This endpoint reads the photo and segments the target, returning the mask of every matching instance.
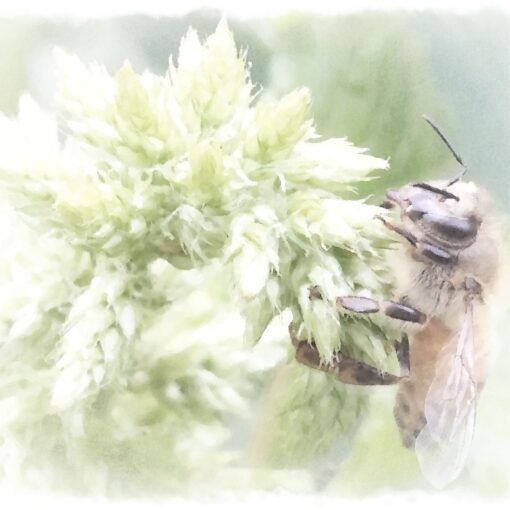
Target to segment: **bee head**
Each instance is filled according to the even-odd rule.
[[[412,230],[418,230],[426,239],[435,244],[447,248],[465,248],[474,242],[482,219],[478,213],[479,191],[475,183],[459,181],[452,183],[448,181],[438,181],[411,183],[397,189],[392,189],[387,191],[388,204],[399,209],[404,222],[411,223],[407,226]]]
[[[425,116],[425,120],[439,136],[462,168],[461,172],[455,177],[449,180],[411,183],[397,189],[388,190],[387,195],[388,201],[383,206],[390,208],[397,206],[400,210],[404,221],[412,224],[407,227],[418,231],[429,241],[436,245],[446,248],[465,248],[469,246],[475,241],[482,218],[481,212],[484,208],[484,195],[474,183],[461,181],[467,169],[460,156],[453,148],[443,133],[431,119]]]

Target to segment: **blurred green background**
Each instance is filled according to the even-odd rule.
[[[325,137],[346,136],[356,145],[368,148],[373,155],[390,159],[392,169],[381,178],[365,185],[362,191],[379,201],[386,187],[416,179],[454,176],[458,171],[457,165],[443,144],[420,117],[426,112],[440,124],[469,168],[469,177],[491,189],[501,210],[503,225],[510,210],[510,18],[498,12],[484,12],[467,16],[421,12],[372,13],[325,17],[299,14],[268,20],[228,20],[238,45],[247,51],[253,80],[266,94],[278,96],[302,85],[311,88],[317,131]],[[114,73],[127,58],[137,71],[149,70],[163,74],[168,66],[168,56],[176,54],[179,41],[190,25],[196,28],[202,37],[214,31],[220,17],[216,12],[201,12],[178,18],[153,18],[138,16],[80,22],[57,21],[25,18],[0,20],[0,111],[15,114],[20,93],[26,91],[51,110],[53,93],[52,50],[55,45],[77,54],[84,62],[99,61]],[[411,454],[400,447],[391,415],[392,389],[377,389],[370,414],[353,440],[352,453],[339,468],[333,452],[325,464],[333,466],[329,490],[352,494],[365,494],[390,488],[424,487]],[[476,460],[451,490],[474,488],[488,494],[506,494],[510,487],[510,351],[505,344],[508,328],[502,323],[500,349],[494,371],[481,401],[474,455]]]

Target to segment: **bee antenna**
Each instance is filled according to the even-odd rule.
[[[446,137],[435,123],[427,116],[423,115],[424,120],[429,124],[438,135],[448,148],[456,160],[463,168],[463,169],[456,177],[447,182],[446,188],[459,181],[466,174],[467,168],[462,160],[460,156],[453,148]]]

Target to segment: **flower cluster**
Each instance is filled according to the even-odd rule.
[[[326,362],[337,348],[381,367],[391,359],[390,331],[383,318],[359,316],[337,310],[334,297],[347,294],[382,295],[392,285],[385,254],[390,242],[382,226],[373,218],[382,211],[354,197],[355,185],[388,165],[342,139],[320,140],[313,129],[309,91],[301,88],[276,101],[256,100],[244,55],[239,53],[224,21],[203,44],[192,29],[182,40],[176,65],[171,61],[167,75],[137,74],[127,62],[113,78],[99,64],[85,65],[76,58],[57,51],[58,118],[45,114],[28,98],[22,98],[17,119],[0,118],[0,176],[3,182],[0,272],[0,359],[3,367],[0,379],[0,457],[5,475],[47,481],[59,466],[81,487],[98,489],[119,480],[129,479],[132,487],[164,487],[231,461],[234,453],[220,446],[231,432],[226,416],[246,416],[262,385],[283,358],[292,359],[292,344],[282,331],[255,346],[269,326],[290,313],[301,338],[313,338]],[[317,429],[324,445],[351,423],[360,403],[327,376],[304,369],[280,393],[272,428],[295,426],[280,447],[295,451],[298,435]],[[310,301],[309,288],[319,285],[324,299]],[[309,420],[318,405],[319,424]],[[321,393],[329,396],[319,405]]]

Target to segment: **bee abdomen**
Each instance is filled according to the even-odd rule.
[[[421,393],[412,380],[400,383],[394,408],[394,417],[399,430],[403,445],[408,448],[413,448],[417,437],[426,423],[426,420],[423,411],[423,404],[416,397],[417,390]]]
[[[419,331],[413,336],[410,346],[410,378],[403,381],[399,384],[394,409],[394,417],[399,429],[403,444],[409,448],[413,448],[417,437],[427,422],[424,413],[425,401],[436,370],[437,354],[451,337],[452,333],[438,318],[433,316],[424,328]]]

